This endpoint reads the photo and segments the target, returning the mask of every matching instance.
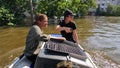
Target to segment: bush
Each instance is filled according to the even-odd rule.
[[[7,9],[3,7],[0,7],[0,26],[7,25],[8,23],[12,23],[12,22],[15,18],[14,19],[14,14],[10,13],[11,12]]]

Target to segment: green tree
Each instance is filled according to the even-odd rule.
[[[96,8],[97,4],[96,5],[96,0],[81,0],[80,2],[79,11],[83,14],[81,15],[86,15],[88,12],[89,8],[94,8],[92,9]]]
[[[68,4],[66,0],[58,0],[60,1],[56,0],[42,0],[38,2],[38,8],[37,12],[44,13],[48,15],[49,17],[58,16],[62,15],[65,9],[68,8]]]
[[[95,7],[95,2],[97,1],[93,0],[31,0],[33,1],[34,13],[35,14],[40,13],[44,13],[48,15],[48,17],[52,18],[54,16],[59,16],[57,17],[63,16],[64,11],[67,9],[71,9],[74,13],[78,13],[79,11],[82,15],[86,15],[88,13],[88,9],[91,8]],[[15,16],[13,23],[18,25],[21,24],[22,19],[24,19],[24,12],[27,11],[28,11],[29,14],[30,12],[29,0],[0,0],[0,6],[4,6],[6,10],[7,9],[8,10],[10,14],[14,14],[14,18]]]
[[[58,0],[60,1],[56,0],[40,0],[38,3],[38,8],[37,12],[46,13],[49,17],[53,17],[55,14],[55,16],[59,16],[63,15],[63,12],[67,9],[71,9],[73,12],[78,13],[80,11],[83,15],[87,14],[89,8],[95,8],[96,6],[96,1],[94,0],[85,0],[87,1],[83,0]]]
[[[118,5],[116,11],[116,15],[120,16],[120,5]]]
[[[4,7],[0,7],[0,26],[7,25],[9,24],[7,23],[12,23],[15,18],[14,19],[14,14],[10,13],[10,11]]]
[[[106,14],[110,16],[120,16],[120,5],[113,5],[109,4],[107,8],[107,10]]]
[[[16,24],[20,24],[21,21],[24,17],[24,13],[23,15],[24,11],[25,11],[29,9],[29,2],[26,0],[0,0],[0,6],[4,6],[7,10],[9,10],[10,13],[14,14],[14,16],[15,18],[13,23]]]

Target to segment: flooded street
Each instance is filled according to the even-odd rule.
[[[81,19],[77,19],[75,20],[77,27],[78,34],[80,43],[86,51],[87,51],[91,54],[92,58],[97,66],[99,67],[97,68],[120,68],[120,17],[90,17],[92,16]],[[0,27],[0,68],[3,68],[10,63],[16,57],[20,56],[22,53],[24,49],[25,44],[25,40],[27,33],[29,29],[29,27]],[[57,33],[55,29],[55,26],[57,25],[49,25],[49,27],[44,30],[44,33],[49,34],[53,33]]]

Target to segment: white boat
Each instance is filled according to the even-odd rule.
[[[10,64],[8,68],[57,68],[58,64],[59,64],[64,61],[67,61],[72,62],[72,68],[97,68],[97,67],[92,60],[91,57],[81,46],[74,43],[68,41],[64,41],[51,39],[50,41],[46,42],[43,43],[41,47],[41,49],[38,55],[35,63],[33,63],[30,61],[23,55],[22,56],[18,58]],[[60,35],[54,34],[50,35],[53,36],[57,36],[57,37]]]

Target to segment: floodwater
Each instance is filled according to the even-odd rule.
[[[85,49],[86,47],[86,51],[90,52],[92,57],[94,60],[94,61],[98,67],[99,68],[120,68],[120,58],[119,60],[120,56],[120,17],[88,17],[85,19],[75,21],[80,23],[76,23],[78,24],[78,31],[77,29],[79,38],[80,42],[81,40],[81,44]],[[91,52],[92,50],[92,54]]]
[[[120,17],[90,17],[92,16],[80,19],[76,19],[75,21],[77,26],[77,30],[79,38],[80,43],[86,51],[90,53],[92,57],[93,60],[98,67],[99,68],[120,68],[120,34]],[[0,27],[0,68],[4,68],[14,60],[12,59],[14,59],[22,54],[24,49],[25,44],[25,40],[27,33],[28,32],[30,27]],[[49,25],[48,28],[46,28],[44,29],[44,33],[48,34],[55,33],[59,33],[55,30],[55,26],[57,25]]]

